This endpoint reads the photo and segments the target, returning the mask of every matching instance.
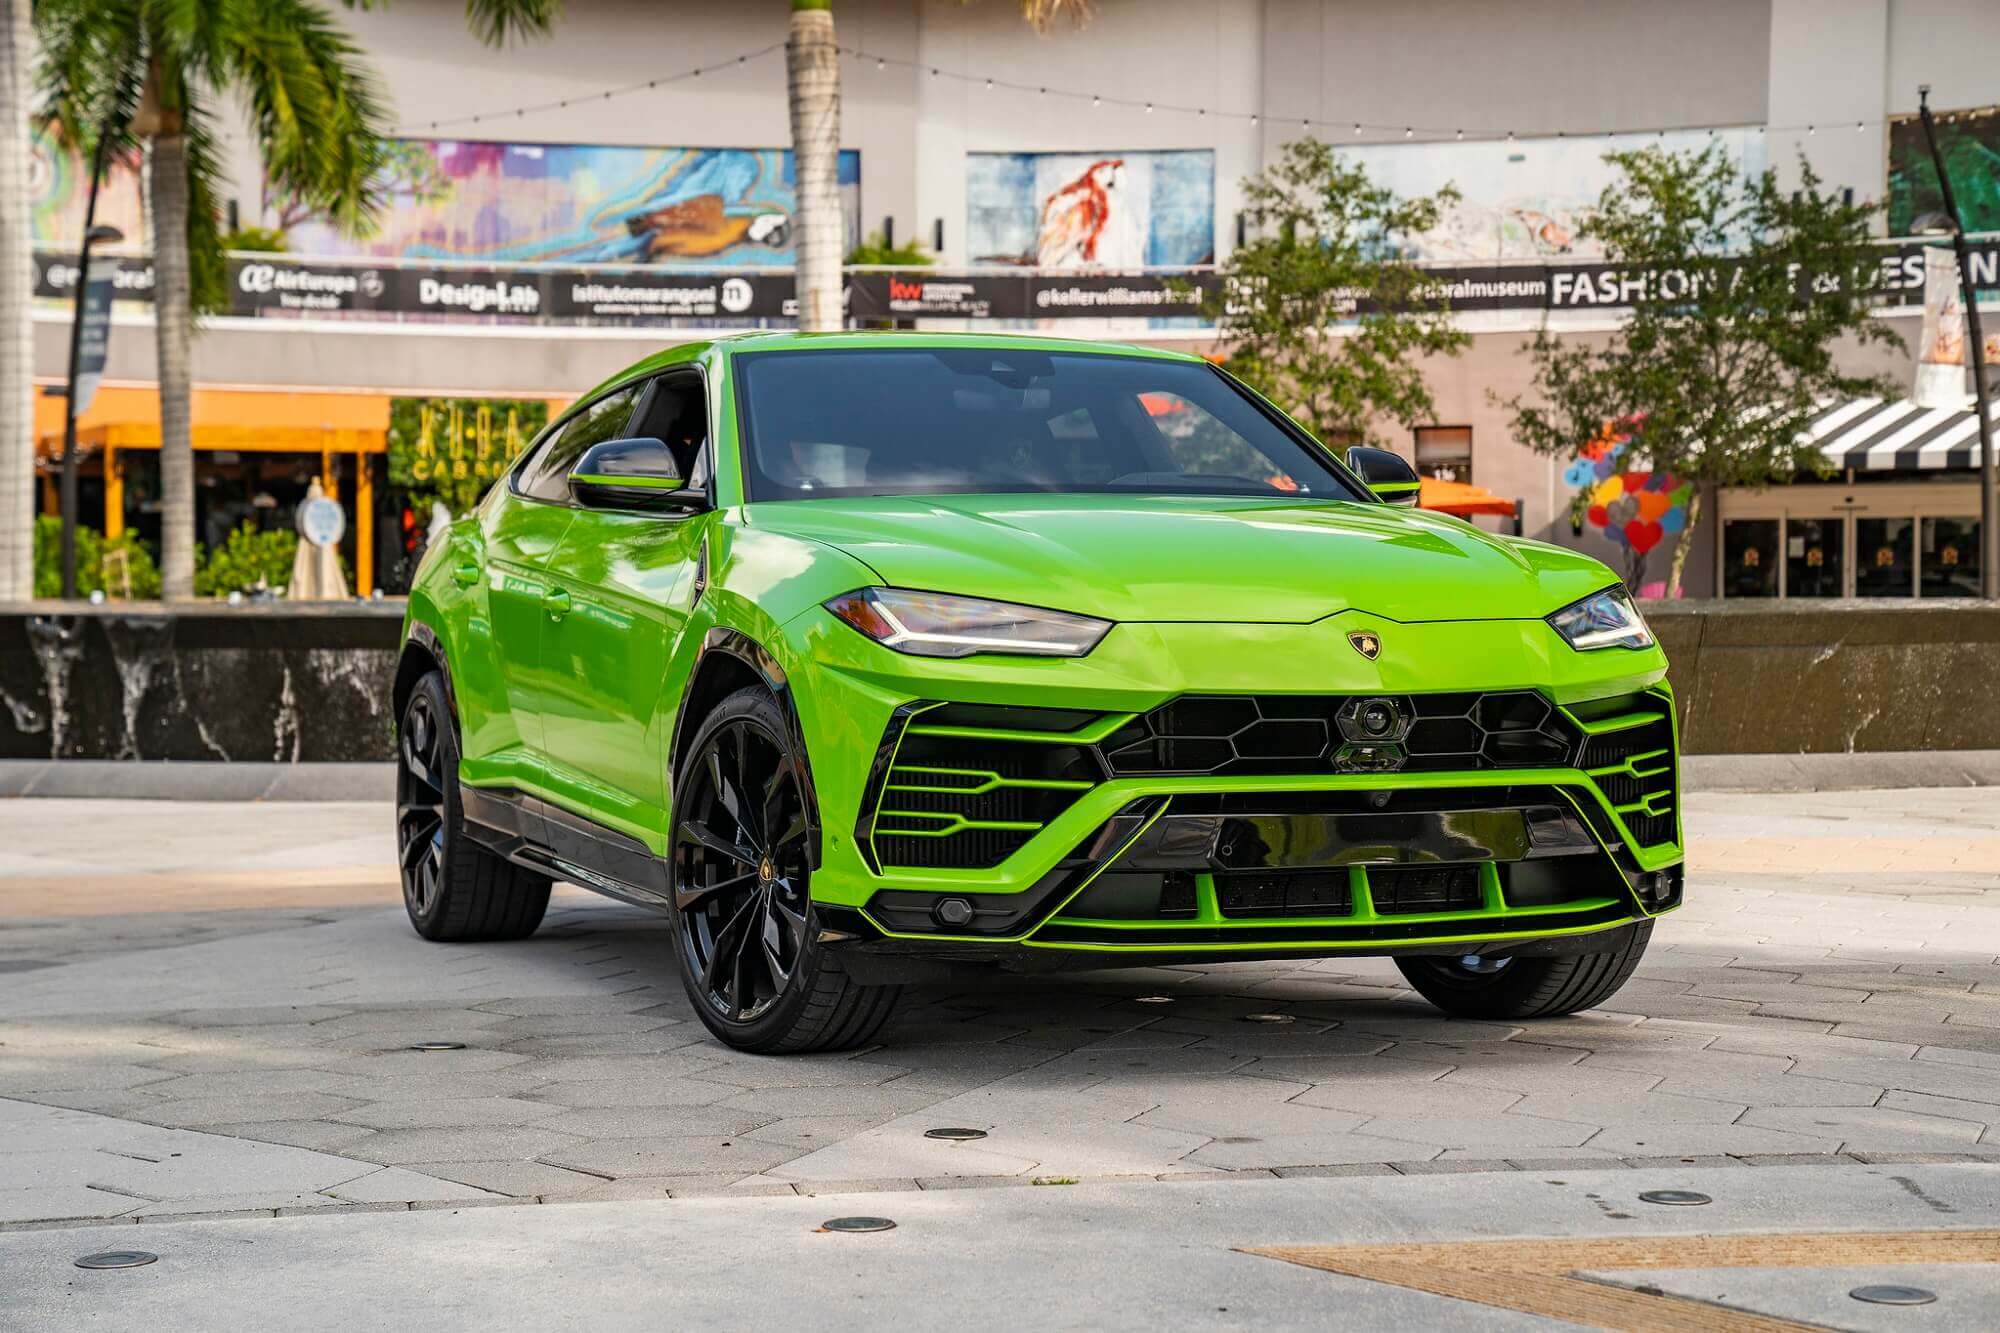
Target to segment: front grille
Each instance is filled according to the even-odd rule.
[[[1587,734],[1577,760],[1622,821],[1633,842],[1644,848],[1675,842],[1676,836],[1675,738],[1670,706],[1664,697],[1648,692],[1571,708]]]
[[[1281,775],[1352,771],[1454,771],[1519,767],[1550,767],[1567,765],[1579,738],[1568,720],[1536,691],[1390,696],[1317,696],[1295,695],[1183,696],[1130,721],[1102,743],[1106,762],[1115,775]],[[1386,705],[1393,722],[1388,731],[1374,735],[1357,727],[1356,710],[1369,704]],[[1349,757],[1362,746],[1387,754],[1380,768],[1362,768]]]
[[[1218,909],[1225,916],[1342,916],[1352,912],[1352,899],[1348,872],[1341,870],[1222,872],[1213,876]]]
[[[953,705],[944,722],[930,720],[946,708],[915,713],[908,719],[879,784],[868,834],[878,863],[885,866],[989,868],[1003,862],[1101,778],[1101,771],[1088,748],[1073,745],[993,738],[991,732],[1047,730],[1046,719],[1009,717],[1039,711]]]
[[[1378,915],[1392,915],[1477,910],[1483,905],[1479,866],[1475,865],[1370,868],[1367,877],[1371,898]]]

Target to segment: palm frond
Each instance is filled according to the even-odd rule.
[[[215,62],[221,84],[238,92],[247,103],[269,181],[280,190],[301,199],[348,231],[365,230],[380,207],[379,179],[387,117],[377,85],[354,42],[315,0],[232,0],[223,7],[235,12]]]
[[[1019,0],[1023,18],[1039,32],[1048,32],[1058,21],[1066,18],[1073,26],[1081,27],[1094,16],[1095,6],[1094,0]]]

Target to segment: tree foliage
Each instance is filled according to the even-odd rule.
[[[1675,547],[1668,596],[1676,596],[1705,486],[1756,486],[1826,469],[1826,462],[1801,429],[1828,399],[1895,390],[1878,379],[1844,371],[1835,355],[1842,343],[1902,346],[1900,336],[1872,314],[1878,255],[1868,236],[1876,205],[1849,202],[1824,184],[1801,157],[1798,189],[1781,189],[1774,171],[1746,175],[1718,144],[1699,151],[1636,150],[1606,155],[1621,176],[1604,190],[1581,235],[1598,240],[1636,298],[1629,316],[1606,340],[1588,342],[1540,331],[1527,349],[1535,368],[1533,400],[1511,398],[1516,437],[1543,454],[1571,456],[1613,422],[1642,420],[1623,465],[1696,483],[1687,521]]]
[[[98,530],[80,525],[76,529],[76,584],[79,597],[102,591],[112,600],[158,599],[161,594],[161,576],[149,550],[130,530],[109,541]],[[34,524],[34,598],[51,599],[61,597],[61,520],[54,515],[37,515]]]
[[[1430,419],[1435,405],[1417,358],[1457,354],[1471,339],[1453,326],[1445,303],[1428,290],[1429,278],[1397,251],[1397,239],[1430,229],[1457,195],[1449,188],[1434,195],[1407,199],[1370,180],[1365,170],[1315,139],[1289,144],[1278,162],[1245,182],[1246,218],[1257,238],[1237,248],[1221,274],[1221,287],[1202,304],[1230,349],[1225,366],[1327,440],[1360,440],[1382,416],[1412,426]]]
[[[39,0],[35,7],[45,117],[63,144],[89,158],[99,134],[109,130],[114,151],[129,153],[158,136],[185,136],[189,202],[186,243],[196,309],[219,310],[226,301],[221,238],[222,167],[213,124],[225,98],[241,99],[272,191],[304,200],[348,230],[365,231],[379,207],[380,132],[386,119],[379,92],[353,41],[325,7],[314,0],[220,0],[196,5],[179,0]]]

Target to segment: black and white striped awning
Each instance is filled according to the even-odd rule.
[[[1979,467],[1980,453],[1976,414],[1970,403],[1956,408],[1924,408],[1911,401],[1856,398],[1830,407],[1811,420],[1806,432],[1835,468],[1873,471]],[[1988,406],[1995,436],[2000,436],[2000,401]]]

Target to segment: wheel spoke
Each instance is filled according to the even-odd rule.
[[[733,942],[737,931],[748,924],[758,896],[752,893],[711,937],[709,955],[703,964],[702,982],[704,989],[712,993],[719,993],[716,989],[717,974],[722,960],[733,953]]]
[[[751,735],[748,727],[738,725],[731,732],[735,750],[734,785],[733,795],[736,803],[732,811],[742,824],[743,836],[761,851],[767,849],[766,836],[768,825],[762,811],[749,797],[756,787],[751,780]]]
[[[684,839],[719,855],[743,865],[755,867],[759,859],[755,849],[731,841],[723,837],[703,823],[690,819],[680,826]]]
[[[757,877],[754,871],[735,875],[711,884],[684,889],[676,888],[676,906],[684,913],[705,907],[709,900],[719,895],[735,891],[747,885],[754,885]]]

